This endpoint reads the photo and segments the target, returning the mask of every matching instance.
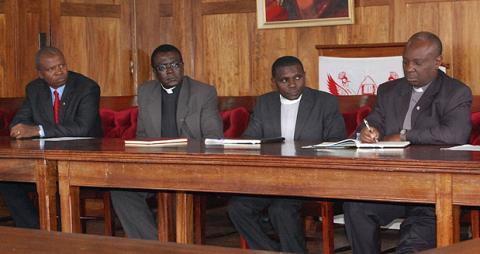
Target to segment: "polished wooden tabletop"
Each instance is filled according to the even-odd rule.
[[[478,163],[480,159],[480,153],[465,151],[452,151],[440,150],[443,146],[434,146],[430,145],[422,146],[416,145],[407,147],[403,149],[326,149],[318,150],[301,148],[301,146],[313,144],[310,142],[282,143],[262,144],[261,149],[226,149],[215,147],[205,147],[201,141],[190,140],[186,146],[163,147],[125,147],[123,139],[92,139],[65,141],[17,140],[0,138],[0,156],[38,156],[44,153],[47,158],[54,156],[58,158],[73,160],[83,160],[87,158],[97,158],[108,159],[108,155],[123,154],[122,158],[112,157],[112,161],[119,160],[126,161],[140,158],[153,161],[173,156],[179,158],[184,157],[201,156],[207,160],[213,160],[221,158],[229,160],[239,158],[243,161],[253,160],[258,161],[268,161],[273,160],[279,162],[286,160],[294,162],[303,161],[328,160],[358,164],[375,161],[391,165],[409,163],[407,164],[417,163],[420,167],[424,165],[429,166],[440,163],[436,169],[459,170],[463,173],[469,172],[473,174],[480,174]],[[372,167],[372,171],[380,169]],[[387,170],[396,170],[394,167]],[[78,158],[77,155],[85,157]]]

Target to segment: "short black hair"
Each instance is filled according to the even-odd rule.
[[[430,32],[426,31],[422,31],[416,33],[410,37],[407,43],[407,46],[413,42],[414,41],[420,40],[424,41],[428,41],[433,43],[436,49],[437,56],[443,55],[442,54],[443,48],[442,43],[439,37],[436,35]]]
[[[44,47],[37,51],[37,52],[35,56],[35,62],[36,68],[37,70],[41,70],[40,65],[41,65],[40,60],[44,55],[49,56],[62,56],[60,57],[64,58],[63,52],[58,49],[59,48],[51,47]]]
[[[163,44],[159,46],[152,52],[151,59],[151,64],[152,68],[155,68],[154,58],[155,58],[157,54],[167,52],[175,52],[179,55],[180,59],[180,60],[183,64],[183,60],[182,55],[179,49],[174,46],[170,44]]]
[[[302,62],[297,58],[293,56],[283,56],[279,58],[272,64],[272,78],[274,78],[276,74],[276,71],[281,67],[296,65],[299,65],[301,68],[303,72],[304,70],[304,68]]]

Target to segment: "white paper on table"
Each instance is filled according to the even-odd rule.
[[[474,145],[464,144],[466,145],[452,146],[454,147],[445,148],[441,148],[441,150],[445,150],[462,151],[480,151],[480,146],[478,145]]]

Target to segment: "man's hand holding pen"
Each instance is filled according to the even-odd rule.
[[[364,119],[364,121],[365,127],[361,130],[360,137],[360,141],[366,143],[374,143],[378,142],[380,134],[378,130],[374,127],[370,126],[367,121],[367,120]]]

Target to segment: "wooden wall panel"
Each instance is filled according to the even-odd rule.
[[[40,46],[39,43],[39,33],[43,31],[41,24],[40,2],[36,1],[27,1],[23,0],[19,2],[19,12],[20,18],[19,23],[19,37],[18,44],[19,50],[17,55],[18,67],[18,73],[22,73],[16,77],[18,77],[17,82],[22,89],[32,80],[38,77],[34,62],[34,57]]]
[[[392,1],[361,1],[361,5],[356,7],[356,24],[352,26],[344,26],[274,29],[256,29],[256,9],[249,6],[256,1],[243,1],[241,9],[238,1],[210,1],[203,0],[202,5],[205,12],[195,19],[194,25],[200,27],[208,27],[198,31],[196,43],[201,45],[197,50],[197,57],[196,66],[201,65],[201,71],[195,73],[197,78],[216,85],[219,95],[258,95],[272,90],[271,81],[271,65],[276,58],[285,55],[296,55],[303,61],[309,86],[318,88],[318,66],[315,45],[322,44],[373,43],[388,42],[393,38],[392,25],[393,17],[392,13],[393,9]],[[238,17],[245,17],[254,26],[248,26],[248,22]],[[245,52],[250,55],[249,59],[243,56]],[[211,8],[214,4],[222,10]]]
[[[318,89],[319,85],[318,76],[318,64],[317,51],[314,46],[319,45],[344,44],[378,43],[389,42],[392,36],[390,33],[391,29],[390,26],[391,12],[392,8],[388,5],[380,5],[378,2],[376,6],[367,5],[356,8],[355,17],[356,22],[354,25],[344,26],[317,27],[304,29],[299,32],[298,41],[299,45],[297,54],[304,64],[307,72],[307,78],[310,87]],[[378,22],[382,20],[385,22]]]
[[[0,97],[15,97],[24,95],[25,85],[31,80],[37,77],[34,61],[34,55],[38,48],[38,33],[45,30],[45,20],[42,11],[46,2],[41,2],[34,0],[2,0],[0,3],[1,16],[0,41]]]
[[[140,1],[136,1],[135,12],[136,48],[135,52],[137,55],[135,66],[137,70],[136,84],[139,85],[144,82],[153,78],[152,74],[152,70],[150,66],[150,56],[153,50],[158,46],[165,43],[177,44],[176,38],[180,35],[173,29],[174,25],[174,21],[172,17],[173,7],[172,0],[144,0]]]
[[[251,78],[251,56],[249,32],[250,29],[247,14],[242,13],[233,15],[216,15],[204,16],[203,21],[204,48],[203,52],[204,60],[202,64],[205,68],[205,78],[208,83],[216,85],[219,92],[235,95],[241,95],[241,91],[246,91],[250,90]]]
[[[5,97],[7,87],[6,85],[8,81],[8,79],[9,65],[7,60],[9,56],[8,55],[7,30],[8,30],[7,23],[7,15],[3,13],[0,13],[0,85],[1,83],[0,90],[0,94]]]
[[[475,13],[480,12],[479,0],[355,0],[355,24],[339,26],[258,30],[255,26],[248,26],[249,22],[253,22],[256,17],[255,8],[251,6],[256,1],[214,0],[203,0],[199,5],[203,12],[194,16],[193,22],[196,40],[192,43],[196,45],[195,60],[195,77],[206,82],[215,84],[220,95],[258,95],[271,90],[270,77],[270,67],[275,58],[284,55],[296,55],[303,61],[309,86],[318,88],[318,66],[315,45],[322,44],[354,44],[396,42],[404,42],[415,32],[427,30],[438,34],[444,43],[444,61],[450,67],[447,73],[470,84],[475,94],[480,94],[479,75],[475,68],[480,62],[478,46],[480,27],[473,23]],[[247,58],[243,55],[248,48],[251,57]]]
[[[480,27],[476,21],[479,19],[480,7],[480,1],[459,1],[454,3],[453,9],[454,11],[452,22],[454,29],[452,47],[454,52],[452,62],[454,76],[462,80],[470,86],[474,94],[480,95],[480,73],[479,69],[480,63]]]
[[[271,64],[279,57],[285,55],[296,55],[297,51],[298,41],[294,38],[297,38],[297,30],[293,29],[261,30],[255,29],[252,40],[256,42],[252,46],[252,52],[251,52],[253,64],[252,65],[252,76],[250,82],[250,89],[248,90],[241,91],[241,95],[262,94],[277,88],[271,83]],[[224,91],[220,91],[220,94],[229,94]],[[253,12],[250,16],[256,16]]]
[[[134,88],[131,67],[133,63],[132,53],[131,15],[131,6],[133,2],[128,0],[102,1],[85,0],[83,1],[78,0],[74,1],[56,1],[56,7],[59,17],[52,19],[52,35],[54,44],[63,50],[70,69],[81,73],[97,81],[101,88],[103,96],[134,95]]]

